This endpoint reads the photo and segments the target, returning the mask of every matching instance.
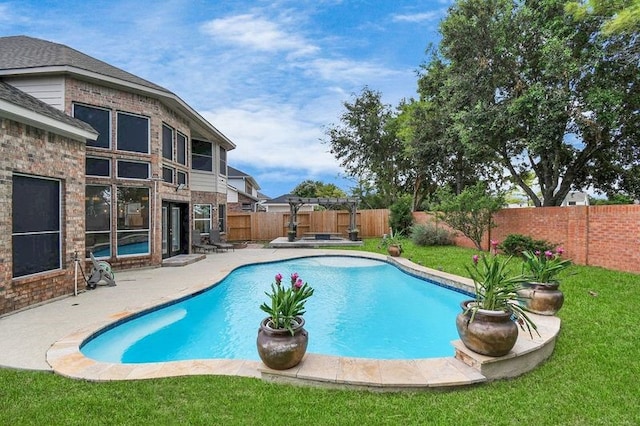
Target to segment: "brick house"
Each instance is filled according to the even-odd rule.
[[[73,291],[72,270],[74,252],[86,259],[92,251],[96,257],[110,262],[114,268],[124,268],[161,265],[163,259],[190,252],[190,230],[196,228],[206,234],[214,226],[226,229],[227,151],[236,148],[233,143],[174,93],[162,87],[63,45],[25,36],[0,37],[0,80],[7,105],[40,112],[42,120],[30,120],[3,112],[2,119],[0,154],[3,177],[1,190],[3,238],[9,238],[0,250],[3,265],[0,292],[5,301],[0,307],[0,314]],[[14,192],[24,185],[36,195],[40,189],[29,187],[30,180],[54,180],[64,197],[60,196],[59,260],[39,270],[25,270],[24,278],[15,276],[15,260],[30,255],[20,243],[21,235],[16,209],[24,198]],[[41,256],[56,244],[52,240],[34,250]],[[19,295],[16,289],[27,282],[29,290]],[[65,132],[51,130],[64,125]],[[53,199],[54,189],[50,188],[49,198]]]

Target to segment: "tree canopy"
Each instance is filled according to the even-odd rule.
[[[640,67],[639,0],[458,0],[450,8],[440,27],[441,40],[420,68],[418,78],[419,99],[402,100],[395,110],[381,102],[381,94],[366,87],[352,102],[345,102],[340,125],[330,127],[327,132],[332,152],[350,176],[373,187],[387,206],[405,194],[412,194],[415,209],[444,185],[458,195],[468,186],[483,180],[503,189],[507,184],[518,185],[535,206],[559,206],[569,192],[590,187],[609,194],[624,193],[640,199]]]

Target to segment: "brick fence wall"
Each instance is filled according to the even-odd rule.
[[[640,273],[640,205],[612,205],[608,206],[583,206],[505,209],[493,216],[497,226],[484,236],[483,247],[488,248],[490,239],[502,241],[510,234],[519,234],[528,235],[535,239],[544,239],[562,246],[566,251],[566,256],[572,259],[575,263],[631,272]],[[455,239],[458,246],[474,247],[473,243],[465,237],[459,236]],[[414,216],[418,222],[432,221],[431,217],[423,212],[415,212]]]

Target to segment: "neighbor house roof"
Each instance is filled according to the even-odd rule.
[[[179,97],[167,89],[64,45],[26,36],[0,37],[0,77],[5,76],[57,75],[64,74],[73,75],[85,80],[95,81],[102,85],[120,87],[132,92],[140,93],[160,99],[173,108],[177,109],[191,119],[192,137],[207,139],[217,138],[220,143],[228,150],[235,148],[235,144]]]
[[[24,123],[56,133],[74,139],[84,141],[87,139],[95,140],[98,134],[90,125],[82,121],[72,117],[59,110],[16,88],[4,82],[0,81],[0,116]]]
[[[247,180],[253,185],[256,190],[260,189],[260,186],[253,176],[239,170],[231,166],[227,166],[227,174],[228,178],[233,179],[240,179]]]

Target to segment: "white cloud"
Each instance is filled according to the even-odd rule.
[[[328,151],[328,147],[319,141],[323,137],[321,125],[302,116],[299,111],[288,105],[272,106],[257,98],[232,108],[223,108],[203,113],[203,116],[211,122],[238,146],[229,155],[229,162],[233,164],[249,164],[260,170],[271,170],[276,169],[286,174],[287,170],[299,175],[301,170],[305,170],[310,174],[320,174],[333,172],[337,174],[340,170],[335,159]]]
[[[391,17],[394,22],[405,22],[418,23],[428,21],[434,21],[442,17],[442,13],[433,11],[431,12],[420,13],[410,14],[396,14]]]
[[[304,56],[316,53],[320,49],[308,41],[304,37],[283,28],[281,24],[253,14],[242,14],[209,21],[201,26],[202,32],[217,39],[258,51],[273,52],[283,51],[292,53],[298,56]]]

